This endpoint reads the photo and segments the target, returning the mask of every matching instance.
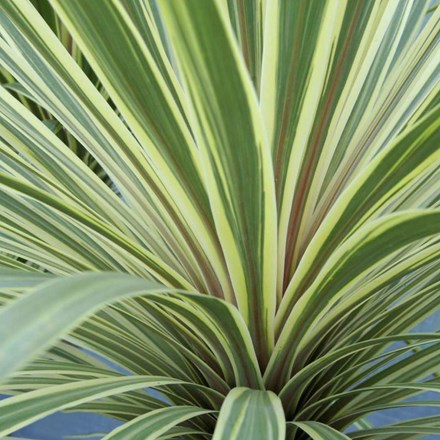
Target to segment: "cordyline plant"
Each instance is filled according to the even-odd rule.
[[[262,0],[0,0],[0,55],[3,85],[0,89],[0,378],[0,393],[12,396],[0,401],[0,436],[7,436],[23,426],[62,409],[110,415],[123,423],[104,439],[121,440],[212,438],[216,440],[347,439],[413,439],[440,431],[440,416],[417,418],[374,429],[363,417],[374,411],[411,406],[440,407],[440,401],[422,399],[426,391],[439,392],[440,334],[410,331],[440,306],[440,83],[439,50],[440,10],[429,1]]]

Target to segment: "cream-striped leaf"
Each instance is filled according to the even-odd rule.
[[[211,411],[194,407],[182,406],[172,406],[152,411],[136,418],[116,429],[102,439],[105,440],[154,440],[160,437],[171,429],[177,425],[190,419],[205,414],[209,414]]]
[[[273,321],[275,312],[276,300],[271,293],[274,289],[275,279],[272,264],[276,257],[275,250],[276,217],[273,175],[268,147],[256,96],[228,24],[226,13],[220,1],[204,2],[191,0],[183,2],[160,2],[159,6],[169,33],[183,78],[191,112],[189,116],[199,150],[212,211],[233,284],[237,304],[249,327],[261,365],[266,364],[273,342]]]
[[[293,422],[289,422],[288,425],[293,425],[299,428],[310,436],[314,440],[346,440],[350,438],[344,434],[336,430],[329,426],[319,422],[309,421],[297,421]]]
[[[286,425],[283,408],[279,399],[275,394],[269,391],[260,391],[244,388],[234,388],[227,396],[221,408],[217,426],[214,432],[213,440],[255,439],[256,440],[284,440],[285,437]]]

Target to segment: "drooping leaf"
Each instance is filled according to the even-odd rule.
[[[181,423],[189,419],[205,414],[209,414],[211,411],[193,407],[177,406],[171,406],[153,411],[138,417],[114,430],[103,439],[106,440],[154,440],[160,437],[172,428]]]

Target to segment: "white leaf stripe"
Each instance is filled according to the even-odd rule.
[[[114,430],[103,438],[103,440],[155,440],[177,425],[198,416],[211,413],[212,411],[194,407],[186,406],[175,406],[156,410],[143,415],[136,418]]]
[[[316,120],[316,113],[321,100],[321,94],[328,74],[327,65],[332,55],[332,49],[338,36],[342,23],[340,19],[346,6],[344,1],[322,3],[310,1],[308,14],[299,18],[302,22],[307,17],[311,22],[298,25],[313,26],[318,30],[312,33],[316,38],[316,42],[312,41],[313,53],[307,46],[305,58],[310,57],[310,70],[305,69],[300,73],[302,82],[300,89],[305,94],[292,101],[299,105],[298,111],[291,109],[283,101],[283,110],[282,125],[279,130],[279,137],[274,141],[278,143],[274,158],[275,176],[279,184],[277,191],[279,203],[279,255],[286,261],[285,274],[280,273],[279,286],[282,278],[284,287],[289,279],[291,262],[296,256],[290,254],[294,248],[292,240],[288,241],[288,236],[298,236],[296,229],[303,202],[310,176],[310,168],[316,154],[316,140],[309,148],[309,143]],[[289,19],[289,11],[281,7],[280,12],[282,21]],[[297,26],[285,24],[285,28],[294,30]],[[294,119],[290,120],[285,115],[286,111]],[[286,95],[281,95],[281,100],[286,99]],[[296,125],[302,128],[294,130]],[[297,75],[295,70],[291,76]],[[304,8],[299,4],[299,9]],[[280,84],[284,85],[281,79]]]
[[[210,262],[201,273],[209,274],[213,282],[212,291],[226,293],[230,290],[216,239],[206,231],[206,223],[200,218],[200,214],[192,203],[188,202],[186,193],[176,180],[172,191],[182,191],[178,197],[171,197],[169,191],[170,178],[175,180],[172,173],[168,173],[165,183],[158,178],[157,171],[150,163],[146,152],[79,69],[61,45],[57,43],[44,21],[34,13],[31,5],[23,2],[19,8],[13,2],[0,5],[8,14],[0,14],[0,24],[4,26],[7,35],[17,39],[13,50],[5,44],[0,55],[8,66],[21,81],[29,84],[29,88],[49,106],[51,111],[94,155],[100,162],[121,191],[124,198],[139,212],[144,212],[150,227],[163,222],[163,226],[158,228],[159,231],[166,231],[171,228],[170,238],[177,234],[179,245],[175,248],[191,246],[192,251],[186,253],[191,260],[194,252],[198,252],[201,259],[206,253]],[[38,78],[41,72],[57,86],[50,89]],[[221,277],[222,289],[219,289],[217,277]],[[193,260],[188,266],[197,267],[197,263]],[[26,58],[22,57],[17,51],[26,54]],[[94,6],[87,2],[82,2],[87,6]],[[216,267],[216,271],[211,268],[211,263]],[[25,40],[24,34],[31,38]],[[191,234],[188,228],[194,228]]]
[[[33,187],[26,182],[0,173],[0,184],[8,189],[36,200],[60,212],[77,221],[113,242],[119,247],[127,251],[146,263],[151,272],[157,276],[161,281],[165,281],[169,276],[164,274],[167,272],[172,277],[168,280],[177,287],[188,286],[181,276],[177,274],[170,268],[167,269],[164,264],[157,259],[153,254],[143,249],[131,242],[121,234],[112,229],[100,220],[92,217],[87,213],[81,211],[67,202],[53,196]],[[7,192],[3,192],[2,197],[3,203],[6,203]],[[64,240],[69,239],[69,233],[59,236]],[[16,205],[21,204],[20,199],[16,199]],[[34,209],[38,210],[38,205]],[[166,277],[162,278],[163,274]]]
[[[308,346],[308,351],[311,351],[317,342],[324,335],[344,317],[349,317],[349,319],[354,319],[352,314],[355,310],[356,306],[365,302],[367,298],[371,298],[383,289],[389,286],[394,282],[403,278],[408,274],[424,266],[428,266],[439,259],[440,255],[440,246],[438,245],[432,249],[428,249],[427,252],[419,252],[412,258],[408,258],[387,271],[378,278],[371,277],[371,282],[362,285],[357,288],[355,287],[344,296],[344,301],[339,303],[332,307],[314,328],[314,333],[309,337],[305,335],[303,344]],[[376,319],[379,319],[378,311],[376,308]],[[350,332],[348,337],[351,339],[354,333]],[[340,333],[342,338],[343,332]],[[362,319],[361,315],[358,319]],[[393,323],[397,322],[393,319]]]
[[[310,381],[315,380],[315,376],[321,372],[324,368],[329,367],[334,368],[335,363],[357,352],[363,352],[368,349],[375,346],[382,347],[386,347],[390,342],[403,341],[409,336],[406,333],[400,335],[388,336],[367,340],[352,344],[346,346],[332,351],[319,359],[309,364],[291,378],[280,392],[280,396],[285,407],[295,411],[294,403],[303,390],[305,389]],[[413,333],[414,340],[420,340],[420,343],[427,343],[437,341],[440,337],[438,334],[433,334]]]
[[[185,220],[183,231],[193,243],[192,252],[198,252],[200,260],[204,258],[210,260],[202,271],[210,271],[210,277],[214,279],[220,275],[222,286],[210,286],[217,291],[229,292],[229,287],[217,241],[213,233],[212,217],[202,179],[197,149],[183,117],[162,77],[160,72],[142,38],[119,1],[111,1],[101,4],[81,0],[75,6],[69,2],[53,0],[52,4],[68,26],[80,46],[111,95],[122,115],[152,163],[152,175],[157,176],[164,188],[165,195],[169,198],[167,187],[172,185],[174,196],[172,203],[178,205],[179,213]],[[105,26],[94,26],[104,18]],[[109,52],[108,40],[115,41]],[[171,90],[179,85],[174,80]],[[212,270],[210,264],[217,269]],[[188,230],[192,232],[189,238]]]
[[[0,393],[14,396],[1,403],[11,430],[60,408],[108,414],[125,422],[125,435],[164,438],[210,436],[245,438],[351,438],[412,438],[438,429],[439,417],[428,417],[375,429],[364,419],[368,412],[402,406],[413,397],[438,388],[439,334],[407,333],[439,307],[439,186],[439,50],[440,8],[430,8],[429,1],[382,2],[247,0],[180,1],[110,0],[104,4],[83,0],[9,0],[0,4],[0,91],[0,315],[12,336],[0,325],[0,358],[13,375],[0,385]],[[160,385],[161,403],[142,388],[123,388],[146,377],[179,381]],[[86,298],[71,289],[79,271],[105,271],[84,279]],[[186,292],[134,289],[147,278]],[[38,329],[31,323],[36,315],[50,318]],[[193,410],[221,411],[190,417]],[[360,431],[343,435],[352,424]],[[123,301],[106,297],[118,291]],[[122,379],[116,364],[130,376]]]
[[[183,322],[189,322],[188,326],[196,333],[200,333],[210,346],[211,350],[215,352],[218,360],[228,359],[222,365],[223,369],[230,367],[231,371],[224,371],[224,377],[230,378],[230,384],[237,386],[247,386],[259,389],[263,387],[262,379],[254,349],[248,331],[242,318],[235,308],[209,297],[188,294],[186,303],[170,299],[173,295],[168,296],[155,299],[157,303],[170,304],[169,312],[184,317]]]
[[[153,291],[165,291],[164,287],[159,284],[121,274],[81,274],[70,278],[46,282],[36,288],[33,292],[16,301],[6,308],[0,310],[2,325],[0,329],[0,377],[3,378],[22,366],[26,362],[77,325],[88,316],[107,303],[130,295]],[[41,329],[38,321],[29,318],[39,311],[41,319],[51,324],[45,328]],[[124,285],[118,284],[116,280],[125,280]],[[13,348],[15,354],[13,358],[9,354]],[[64,296],[66,291],[70,293],[69,297]]]
[[[250,329],[260,362],[264,365],[273,342],[272,324],[275,311],[275,299],[265,292],[273,291],[275,280],[271,266],[275,258],[275,200],[272,171],[270,160],[255,93],[228,27],[225,11],[218,2],[199,2],[190,0],[185,2],[160,2],[159,6],[170,34],[184,81],[184,87],[187,92],[191,111],[189,119],[194,127],[195,136],[201,155],[201,163],[205,170],[205,179],[216,226],[228,266],[238,307]],[[224,77],[228,77],[228,88],[224,89]],[[216,53],[215,59],[206,55]]]
[[[299,427],[303,431],[307,433],[314,440],[347,440],[351,437],[348,437],[344,434],[336,430],[329,426],[319,422],[311,421],[295,421],[293,422],[289,422],[288,425]]]
[[[377,267],[382,259],[412,242],[440,233],[440,211],[431,210],[415,210],[386,216],[366,224],[355,233],[339,247],[316,277],[312,285],[299,300],[288,317],[279,338],[268,369],[265,374],[268,385],[272,384],[282,375],[289,375],[302,341],[300,335],[306,333],[306,329],[311,328],[331,307],[345,293],[345,289],[355,282],[362,274]],[[305,319],[298,320],[298,316],[305,316]],[[290,365],[287,360],[290,359]]]
[[[277,316],[278,322],[282,322],[291,307],[298,298],[309,281],[304,276],[306,271],[312,266],[316,272],[337,244],[343,232],[345,237],[349,236],[351,231],[355,229],[357,224],[364,222],[376,212],[383,204],[387,202],[407,185],[412,183],[420,172],[439,162],[440,158],[440,151],[432,148],[433,143],[437,142],[440,138],[438,127],[440,126],[440,106],[432,111],[418,124],[410,129],[394,142],[390,148],[383,151],[375,159],[357,178],[339,198],[314,237],[304,255],[303,260],[287,288]],[[319,248],[315,247],[314,243],[319,243]],[[308,271],[308,278],[312,275]]]
[[[91,379],[67,384],[53,386],[21,395],[8,398],[0,402],[0,435],[7,435],[30,423],[62,409],[66,409],[76,405],[109,396],[147,387],[153,387],[181,383],[183,382],[167,377],[141,376],[129,376],[120,378]]]
[[[256,90],[259,90],[260,82],[263,43],[263,33],[265,10],[265,3],[272,3],[263,0],[226,0],[230,22],[235,32],[245,62]]]
[[[368,393],[366,398],[370,398],[379,397],[384,392],[391,391],[389,392],[397,391],[395,392],[410,391],[411,393],[402,397],[406,398],[427,391],[439,393],[440,391],[439,383],[430,383],[429,381],[424,383],[416,383],[406,382],[402,383],[396,382],[392,382],[386,385],[376,385],[363,388],[359,387],[349,391],[339,393],[335,393],[329,397],[317,400],[311,404],[305,409],[304,413],[308,413],[311,409],[324,408],[323,404],[334,400],[336,405],[335,410],[337,415],[340,409],[339,400],[341,399],[342,403],[346,402],[348,398],[357,397],[362,394]]]
[[[288,282],[314,232],[343,187],[349,182],[357,169],[361,169],[360,157],[365,156],[362,166],[405,126],[408,117],[434,98],[433,90],[438,87],[433,58],[423,56],[433,50],[438,50],[432,29],[437,26],[435,17],[417,38],[412,48],[402,52],[402,48],[410,32],[401,31],[412,12],[418,17],[423,16],[424,12],[411,10],[413,2],[379,4],[374,2],[353,6],[348,2],[344,12],[338,15],[344,18],[341,33],[329,34],[336,40],[332,61],[327,65],[325,57],[321,57],[322,67],[314,70],[324,72],[329,69],[326,86],[323,90],[312,136],[307,142],[307,148],[299,143],[298,148],[290,147],[295,134],[304,130],[295,129],[295,118],[300,118],[302,112],[296,111],[296,106],[301,106],[303,102],[299,94],[307,90],[300,81],[307,77],[305,73],[314,68],[311,61],[316,49],[312,43],[306,46],[298,45],[305,54],[303,61],[300,50],[291,49],[292,44],[285,44],[286,55],[282,55],[283,45],[274,43],[274,50],[268,50],[265,68],[269,79],[264,89],[268,94],[263,100],[263,107],[268,109],[265,114],[269,124],[272,118],[282,121],[286,112],[293,116],[290,124],[286,124],[290,132],[283,135],[279,153],[275,150],[275,157],[289,156],[300,174],[303,187],[297,189],[292,206],[292,185],[287,185],[286,198],[281,207],[280,220],[280,255],[284,256],[283,247],[287,245],[285,284]],[[314,27],[318,23],[324,4],[320,2],[280,2],[279,8],[274,7],[271,24],[276,30],[271,33],[283,42],[302,41],[301,37],[293,38],[295,32],[301,33],[303,24],[315,39]],[[411,66],[421,74],[413,77],[400,69],[401,53],[407,58],[420,61],[417,67]],[[395,80],[385,85],[387,67],[394,74]],[[306,117],[313,112],[312,104],[302,106]],[[284,89],[289,73],[292,77],[289,91]],[[280,177],[277,181],[279,193],[284,183],[284,179]],[[297,19],[295,25],[281,27],[287,21]],[[286,169],[290,161],[280,159],[279,163]],[[395,86],[397,77],[408,86]],[[288,177],[292,180],[300,178],[296,173],[289,173]],[[341,2],[334,2],[331,8],[344,7]],[[277,93],[280,97],[280,109],[275,105]],[[299,71],[295,68],[297,61],[305,68]],[[301,165],[301,151],[307,152]],[[377,144],[369,142],[373,138],[380,138]],[[420,80],[418,84],[407,85],[415,79]],[[383,102],[375,104],[377,94]],[[295,63],[289,64],[290,57],[294,57]],[[292,100],[293,105],[282,106]],[[414,56],[406,56],[414,50]],[[275,83],[279,89],[273,91]],[[419,78],[427,73],[425,79]]]

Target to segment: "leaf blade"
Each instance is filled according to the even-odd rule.
[[[251,438],[257,440],[284,440],[285,436],[285,422],[284,411],[282,407],[281,402],[275,394],[269,391],[258,391],[245,388],[234,388],[227,396],[221,408],[215,431],[214,432],[213,440],[237,440],[247,438]]]
[[[182,74],[185,88],[191,108],[190,119],[200,151],[201,161],[205,169],[205,180],[217,230],[227,262],[238,306],[250,329],[261,364],[265,364],[273,342],[273,322],[276,303],[273,293],[276,280],[271,265],[276,256],[275,250],[276,222],[275,197],[271,161],[264,134],[256,96],[242,59],[239,55],[232,31],[227,22],[226,13],[219,2],[200,2],[191,0],[183,2],[160,2],[159,6],[172,41]]]
[[[187,406],[176,406],[172,407],[168,407],[152,411],[136,418],[116,429],[103,438],[103,440],[154,440],[166,433],[172,428],[183,422],[198,416],[211,413],[212,411],[195,407]]]

